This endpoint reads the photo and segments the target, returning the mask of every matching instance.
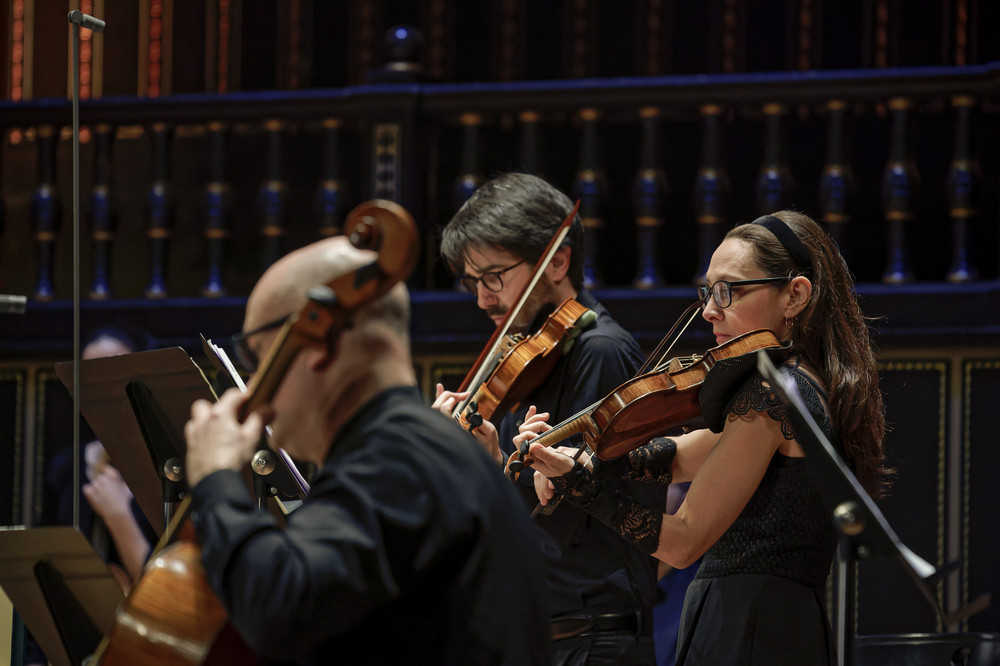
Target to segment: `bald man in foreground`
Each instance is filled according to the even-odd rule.
[[[255,451],[264,423],[256,412],[240,425],[235,415],[243,396],[231,389],[214,405],[198,400],[186,427],[188,476],[193,495],[192,516],[210,583],[228,611],[231,622],[255,652],[268,659],[307,664],[547,664],[549,640],[541,563],[514,490],[482,448],[455,424],[425,405],[417,389],[409,350],[408,329],[409,305],[405,287],[400,285],[356,313],[352,327],[330,344],[300,351],[272,402],[272,445],[284,447],[292,457],[318,465],[308,500],[280,527],[269,514],[257,511],[239,473]],[[284,257],[263,275],[248,300],[244,324],[246,344],[257,358],[264,358],[278,333],[277,323],[306,304],[306,291],[373,260],[375,254],[353,248],[343,236],[312,244]]]

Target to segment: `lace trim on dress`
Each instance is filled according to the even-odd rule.
[[[751,380],[747,381],[734,397],[731,402],[730,414],[743,417],[751,411],[767,413],[772,419],[780,423],[783,436],[787,441],[795,438],[794,429],[786,413],[784,405],[777,393],[768,381],[760,375],[755,375]],[[780,372],[795,379],[800,394],[810,413],[815,417],[822,415],[821,426],[824,432],[829,431],[830,421],[818,392],[798,367],[783,366]]]

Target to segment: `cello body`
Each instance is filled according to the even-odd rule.
[[[95,657],[95,663],[101,666],[161,666],[193,665],[230,666],[264,664],[249,648],[228,622],[228,616],[206,579],[201,562],[201,548],[193,541],[181,540],[169,546],[151,559],[144,573],[116,615],[114,623]]]

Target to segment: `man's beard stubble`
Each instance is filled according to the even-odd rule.
[[[548,304],[558,306],[557,297],[555,287],[546,275],[537,284],[529,295],[527,300],[508,330],[509,334],[527,334],[530,326],[541,308]],[[498,306],[486,308],[487,315],[491,317],[506,315],[509,308],[498,305]]]

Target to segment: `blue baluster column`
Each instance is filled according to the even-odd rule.
[[[113,134],[111,126],[103,123],[97,125],[94,130],[95,143],[94,172],[90,200],[90,217],[95,251],[94,256],[93,279],[89,293],[90,299],[101,300],[111,297],[109,281],[110,269],[109,270],[111,245],[116,229],[116,218],[111,195],[111,169]]]
[[[755,191],[758,213],[764,215],[786,208],[792,186],[792,182],[789,170],[783,159],[782,118],[786,110],[782,104],[770,103],[763,107],[766,123],[764,159],[757,178]]]
[[[208,247],[208,277],[202,289],[202,295],[211,298],[223,296],[226,292],[222,276],[223,268],[223,243],[229,235],[228,218],[229,188],[225,180],[226,148],[227,127],[221,122],[209,123],[210,179],[206,186],[203,198],[203,206],[205,217],[205,229],[204,234]]]
[[[954,156],[950,166],[947,184],[952,224],[952,263],[947,275],[948,282],[965,282],[978,280],[978,271],[969,254],[969,237],[970,225],[977,215],[979,175],[977,166],[971,155],[971,118],[975,100],[969,96],[956,96],[951,100],[956,112],[956,127]]]
[[[525,173],[536,175],[542,177],[543,173],[541,155],[540,114],[532,110],[524,110],[517,116],[520,123],[519,155],[520,169]]]
[[[724,210],[724,200],[729,188],[728,178],[721,166],[720,146],[721,142],[721,107],[714,104],[706,104],[700,110],[704,123],[701,163],[695,179],[694,201],[699,231],[698,256],[699,260],[697,272],[692,282],[703,285],[712,255],[723,237],[725,223]]]
[[[482,122],[481,114],[468,112],[461,115],[460,122],[463,127],[463,136],[462,169],[452,188],[452,200],[453,210],[457,211],[473,194],[484,181],[479,173],[479,127]]]
[[[906,237],[908,222],[913,218],[912,207],[912,196],[920,181],[915,166],[909,156],[907,144],[907,117],[912,104],[907,98],[894,98],[889,103],[892,119],[890,157],[883,173],[882,184],[882,199],[889,232],[888,263],[882,278],[885,283],[903,283],[912,281],[914,277],[911,269]]]
[[[171,129],[164,123],[157,123],[152,126],[151,136],[152,148],[152,183],[147,195],[147,233],[150,243],[150,280],[145,291],[146,298],[164,298],[168,295],[166,283],[167,261],[169,246],[173,225],[173,212],[169,189],[169,149],[171,137]]]
[[[572,187],[573,199],[580,199],[580,214],[585,236],[584,287],[591,289],[600,287],[604,284],[597,265],[599,255],[598,247],[605,223],[601,212],[606,185],[603,173],[599,167],[597,154],[599,121],[600,115],[597,109],[590,108],[581,109],[582,135],[580,164]]]
[[[38,247],[38,266],[36,287],[33,297],[40,301],[50,301],[54,299],[53,276],[53,261],[54,247],[61,225],[61,209],[55,187],[55,162],[56,136],[55,128],[49,125],[37,127],[36,133],[38,152],[37,187],[31,198],[30,214]]]
[[[320,237],[328,237],[340,234],[344,215],[345,201],[344,185],[339,176],[339,133],[341,126],[341,121],[337,118],[328,118],[323,121],[323,128],[325,140],[325,154],[323,178],[317,190],[315,204],[318,221],[318,229]]]
[[[829,111],[827,157],[820,181],[820,201],[821,215],[829,232],[842,251],[844,247],[844,230],[850,218],[848,208],[850,191],[853,187],[853,177],[850,166],[844,157],[844,127],[846,104],[841,100],[832,100],[826,104]]]
[[[668,188],[665,175],[658,162],[658,130],[661,111],[656,107],[644,107],[640,112],[642,127],[640,162],[633,184],[633,204],[636,216],[639,271],[632,285],[639,289],[649,289],[662,286],[663,279],[657,260],[661,230],[664,223],[663,215]]]
[[[264,242],[264,248],[262,260],[262,270],[265,270],[283,255],[283,245],[282,240],[286,233],[285,222],[287,211],[287,185],[282,179],[282,148],[285,124],[277,119],[270,119],[264,125],[267,147],[267,180],[262,184],[259,194],[259,205],[261,213],[261,232]]]

